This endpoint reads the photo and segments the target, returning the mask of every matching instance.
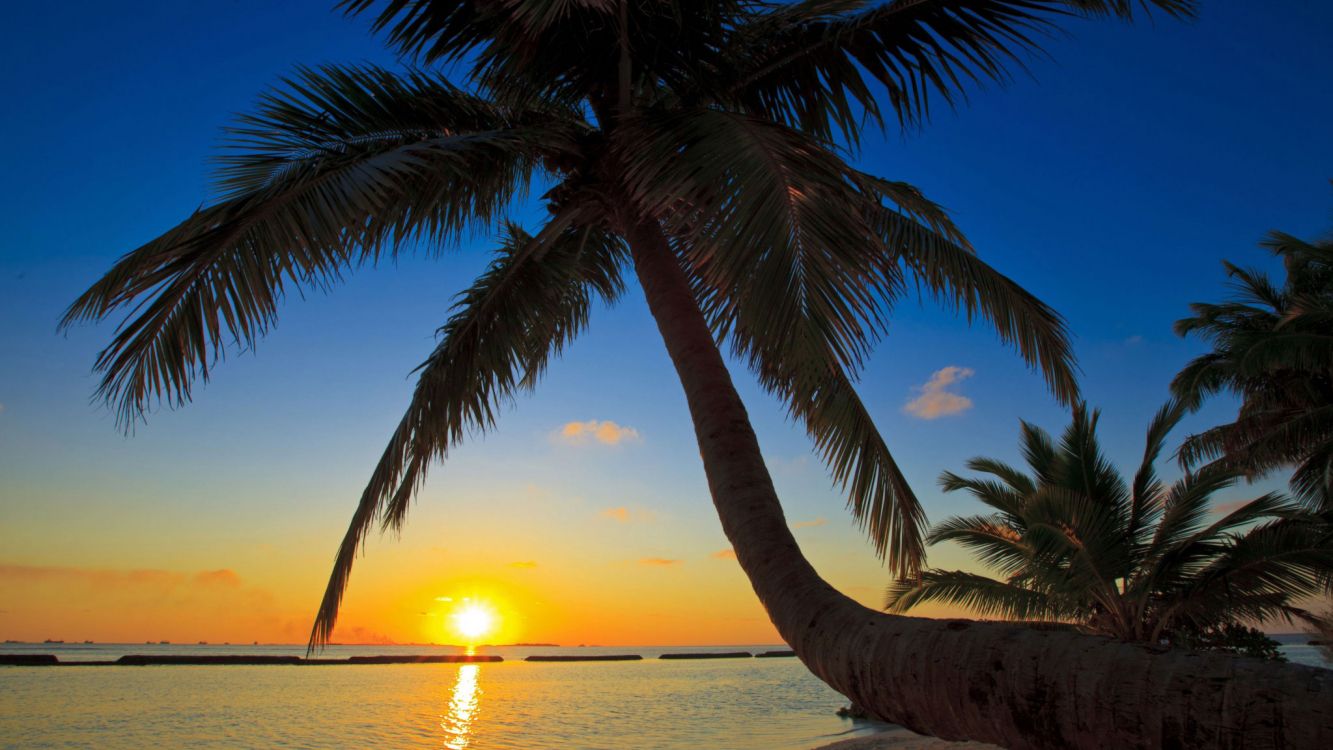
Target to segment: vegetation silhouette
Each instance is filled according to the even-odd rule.
[[[1307,242],[1285,233],[1273,231],[1261,244],[1284,262],[1285,278],[1279,285],[1259,271],[1223,262],[1233,282],[1234,297],[1222,303],[1193,303],[1191,316],[1176,322],[1175,330],[1182,336],[1196,336],[1212,345],[1213,350],[1192,360],[1173,380],[1172,390],[1178,397],[1195,408],[1217,393],[1231,393],[1242,400],[1236,420],[1187,438],[1179,455],[1186,465],[1205,463],[1237,469],[1254,478],[1282,468],[1293,468],[1291,490],[1312,507],[1333,512],[1333,240]]]
[[[1097,436],[1098,414],[1079,407],[1058,443],[1037,426],[1023,422],[1020,443],[1026,471],[992,458],[972,458],[966,468],[982,476],[966,477],[945,471],[939,483],[946,492],[964,491],[991,509],[989,514],[949,518],[932,528],[927,543],[956,542],[1002,576],[1003,580],[961,571],[926,570],[919,580],[902,581],[890,589],[885,608],[902,613],[927,602],[957,603],[986,616],[1023,620],[1073,622],[1082,630],[1128,641],[1177,644],[1277,659],[1276,644],[1244,623],[1272,621],[1318,625],[1321,619],[1296,604],[1324,592],[1333,573],[1333,540],[1323,518],[1272,492],[1230,508],[1213,506],[1214,496],[1243,478],[1234,468],[1210,467],[1166,485],[1154,468],[1169,435],[1186,412],[1178,402],[1163,405],[1148,428],[1143,459],[1131,480],[1124,479],[1102,452]]]
[[[814,674],[876,715],[937,736],[1033,747],[1260,744],[1331,736],[1332,710],[1311,721],[1312,683],[1333,687],[1325,677],[1211,659],[1189,662],[1088,636],[1007,625],[898,618],[863,607],[825,583],[803,557],[788,527],[747,415],[721,354],[729,348],[805,427],[892,573],[913,576],[922,565],[924,514],[853,386],[862,363],[883,334],[893,303],[917,288],[989,324],[1043,375],[1062,403],[1078,398],[1068,337],[1059,315],[979,259],[944,212],[913,187],[857,170],[847,160],[866,127],[917,126],[935,106],[958,103],[972,84],[1001,81],[1069,14],[1127,18],[1149,8],[1190,16],[1193,0],[818,0],[789,4],[737,0],[433,2],[346,0],[348,14],[373,13],[374,27],[412,67],[400,72],[365,65],[301,69],[231,130],[215,201],[123,259],[71,306],[65,323],[130,311],[97,363],[102,393],[127,427],[156,404],[182,405],[232,341],[248,348],[272,326],[286,292],[330,287],[347,272],[414,247],[436,251],[503,221],[513,200],[539,184],[550,216],[534,233],[506,223],[494,262],[459,299],[352,517],[312,632],[312,648],[329,639],[354,560],[371,528],[398,529],[429,467],[468,434],[493,427],[500,404],[536,384],[547,365],[586,325],[593,304],[618,300],[629,272],[640,284],[686,395],[716,510],[739,562],[782,637]],[[1120,706],[1139,715],[1129,723],[1087,706]]]

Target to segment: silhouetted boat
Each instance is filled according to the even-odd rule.
[[[55,639],[47,639],[42,642],[45,644],[63,644],[64,642],[63,640]]]

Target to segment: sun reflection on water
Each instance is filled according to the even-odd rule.
[[[459,667],[457,679],[452,690],[448,712],[442,717],[441,726],[445,734],[445,747],[451,750],[462,750],[468,746],[472,727],[478,710],[481,691],[478,686],[479,664],[464,664]]]

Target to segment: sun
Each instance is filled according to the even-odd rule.
[[[492,611],[484,605],[476,603],[469,603],[454,612],[451,616],[453,628],[459,634],[469,639],[474,639],[484,636],[493,630],[496,622],[496,618]]]

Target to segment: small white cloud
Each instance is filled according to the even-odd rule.
[[[591,440],[595,440],[600,443],[610,445],[616,445],[626,442],[638,441],[640,437],[638,431],[629,427],[623,427],[612,421],[589,420],[580,422],[576,421],[566,423],[558,432],[558,436],[561,441],[572,444],[583,444]]]
[[[951,387],[974,374],[974,369],[956,366],[947,366],[933,373],[925,384],[914,389],[919,395],[907,402],[903,409],[906,413],[922,419],[931,420],[950,415],[958,414],[971,408],[973,404],[971,399],[950,391]]]
[[[813,520],[796,522],[791,524],[791,528],[796,529],[811,528],[823,526],[827,524],[827,519],[820,517]]]

